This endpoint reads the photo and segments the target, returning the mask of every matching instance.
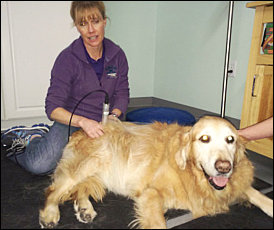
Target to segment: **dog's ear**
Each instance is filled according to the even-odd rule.
[[[250,141],[250,140],[244,137],[239,135],[239,139],[240,143],[241,143],[245,145]]]
[[[237,163],[243,159],[245,155],[246,150],[245,146],[249,141],[249,140],[241,136],[239,136],[236,144],[237,151],[235,157],[235,162]]]
[[[184,170],[186,166],[186,161],[187,163],[188,156],[190,145],[190,132],[186,133],[185,133],[183,137],[183,144],[182,149],[178,151],[175,155],[175,158],[176,162],[180,169]]]

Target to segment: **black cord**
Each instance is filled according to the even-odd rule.
[[[109,102],[109,98],[108,93],[104,90],[96,90],[92,91],[83,96],[78,102],[74,108],[70,118],[68,131],[68,140],[69,142],[70,132],[70,128],[73,115],[76,110],[78,106],[86,97],[95,92],[101,92],[105,93],[105,104],[108,104]]]

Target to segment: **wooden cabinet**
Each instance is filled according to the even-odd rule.
[[[264,26],[266,23],[273,22],[273,1],[269,1],[265,2],[261,1],[262,2],[255,2],[247,3],[247,8],[255,8],[255,14],[249,60],[243,105],[242,110],[240,128],[243,128],[259,122],[273,116],[273,54],[263,54],[261,51],[261,47],[264,31]],[[249,149],[260,154],[264,155],[273,159],[273,137],[249,142],[247,145],[247,149]]]

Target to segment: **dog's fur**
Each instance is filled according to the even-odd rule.
[[[246,156],[244,145],[236,130],[229,122],[222,118],[206,116],[200,119],[193,127],[189,126],[182,127],[177,124],[169,124],[156,122],[152,124],[138,125],[132,123],[109,121],[104,127],[104,135],[96,139],[91,139],[81,130],[74,133],[64,150],[62,158],[53,176],[53,184],[47,188],[45,207],[40,212],[39,220],[41,227],[54,227],[60,219],[58,204],[70,199],[74,200],[74,208],[78,220],[85,223],[92,222],[96,214],[89,199],[89,195],[96,201],[102,200],[106,190],[131,198],[135,201],[136,220],[133,222],[141,228],[166,228],[164,213],[170,208],[191,210],[193,217],[216,214],[228,211],[231,204],[239,201],[248,200],[259,207],[269,215],[273,217],[273,201],[251,187],[253,179],[253,166]]]

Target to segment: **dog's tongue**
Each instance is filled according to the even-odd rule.
[[[228,182],[228,178],[221,176],[217,177],[212,177],[213,181],[216,185],[220,187],[224,187],[227,183]]]

